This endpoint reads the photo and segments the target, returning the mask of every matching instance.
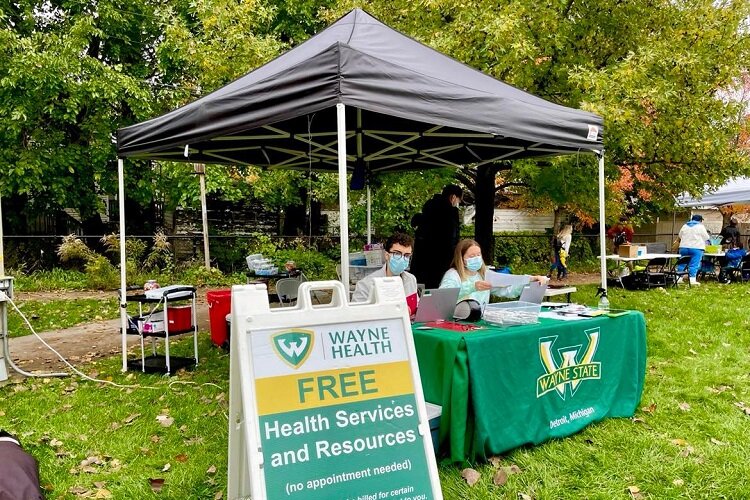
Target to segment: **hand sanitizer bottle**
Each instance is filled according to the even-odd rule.
[[[608,299],[606,290],[602,290],[598,303],[598,309],[603,310],[609,310],[610,305]]]

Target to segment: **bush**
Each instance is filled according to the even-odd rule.
[[[89,259],[85,266],[85,270],[88,284],[90,288],[102,290],[107,289],[116,289],[119,285],[120,276],[118,271],[107,258],[101,255],[95,255]]]
[[[314,249],[291,249],[287,250],[280,250],[273,255],[274,262],[282,269],[286,261],[293,260],[297,267],[302,270],[308,280],[325,280],[336,279],[336,274],[335,267],[338,261],[332,259],[320,252]]]

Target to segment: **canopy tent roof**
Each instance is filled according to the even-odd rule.
[[[730,179],[725,185],[718,188],[711,188],[706,190],[701,198],[694,198],[687,194],[683,194],[677,197],[677,206],[684,207],[717,206],[736,204],[750,204],[750,178],[742,177]]]
[[[273,168],[289,168],[336,171],[336,103],[346,104],[348,160],[361,159],[371,171],[441,167],[602,149],[602,119],[597,115],[548,102],[486,75],[393,30],[360,9],[355,9],[309,40],[211,94],[162,116],[118,130],[118,156],[209,163],[250,164]]]

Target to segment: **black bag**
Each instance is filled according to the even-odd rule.
[[[626,243],[627,241],[627,237],[625,232],[621,231],[614,236],[613,242],[616,247],[617,247]]]

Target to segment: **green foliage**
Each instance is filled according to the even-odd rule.
[[[63,242],[58,247],[57,253],[63,263],[67,263],[74,267],[78,267],[85,266],[87,262],[95,256],[95,252],[88,248],[84,242],[74,235],[72,234],[63,238]]]
[[[174,266],[174,257],[166,235],[161,231],[154,234],[153,244],[143,263],[143,270],[159,270],[169,272]]]
[[[495,262],[504,261],[514,269],[532,264],[548,265],[551,261],[552,249],[550,242],[551,235],[534,232],[501,232],[495,234]],[[570,249],[570,265],[574,269],[582,267],[590,268],[592,263],[598,262],[597,238],[574,235]]]
[[[195,262],[179,273],[179,277],[178,281],[195,286],[218,286],[227,284],[227,277],[217,268],[213,267],[208,271],[202,263]]]
[[[82,290],[88,288],[88,284],[87,275],[81,271],[73,270],[68,270],[56,267],[48,271],[37,271],[27,274],[19,270],[10,270],[9,274],[14,277],[14,290],[21,292],[30,292],[60,290]]]
[[[126,257],[127,261],[132,262],[136,264],[142,262],[143,259],[146,252],[147,246],[143,240],[131,238],[132,239],[126,239],[125,244]]]
[[[89,259],[85,266],[85,270],[87,277],[87,281],[89,288],[102,290],[109,289],[117,289],[120,283],[120,277],[119,272],[105,256],[99,255],[95,255]]]
[[[308,280],[325,280],[336,279],[335,267],[339,259],[334,260],[319,252],[313,249],[289,249],[276,252],[273,256],[274,263],[283,268],[284,263],[290,260],[295,262],[297,268],[303,271]]]
[[[411,218],[421,211],[423,204],[434,195],[440,193],[445,185],[455,182],[453,178],[454,173],[453,169],[436,169],[423,172],[411,172],[383,174],[374,179],[372,185],[371,206],[372,226],[374,235],[379,239],[386,239],[394,230],[399,230],[414,234],[411,225]],[[366,190],[356,191],[349,190],[349,197],[350,208],[349,213],[350,232],[354,234],[366,235]]]

